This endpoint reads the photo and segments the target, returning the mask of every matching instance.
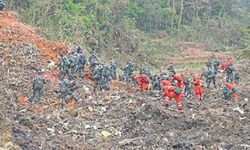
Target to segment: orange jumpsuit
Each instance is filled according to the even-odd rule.
[[[169,105],[169,100],[174,98],[176,100],[177,104],[177,106],[178,110],[182,110],[182,103],[181,94],[179,94],[175,93],[175,87],[170,85],[171,86],[164,86],[164,92],[162,96],[162,98],[166,97],[165,101],[165,105]]]
[[[196,97],[196,102],[200,102],[204,94],[200,83],[200,78],[198,77],[194,77],[193,79],[194,89],[194,93]]]
[[[141,92],[143,92],[147,90],[150,80],[148,76],[144,74],[140,74],[142,75],[137,75],[136,74],[135,79],[137,83],[141,88]]]
[[[174,76],[173,81],[177,81],[177,87],[179,87],[182,91],[181,96],[182,96],[186,95],[184,94],[185,92],[184,88],[185,90],[185,86],[183,80],[183,76],[181,74],[177,74],[175,75]]]
[[[234,88],[232,84],[227,82],[226,85],[226,86],[229,90],[233,90],[233,88]],[[231,94],[231,97],[233,101],[236,101],[236,93],[235,92]]]

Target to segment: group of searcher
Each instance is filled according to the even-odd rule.
[[[93,94],[97,91],[106,92],[110,90],[110,81],[115,80],[122,82],[131,86],[131,88],[140,88],[140,92],[143,93],[147,91],[155,91],[160,93],[162,99],[164,99],[164,105],[168,108],[170,104],[170,100],[176,100],[178,110],[182,110],[182,100],[184,97],[188,99],[193,100],[199,105],[203,99],[204,95],[204,91],[209,92],[211,88],[218,89],[221,93],[223,99],[228,100],[237,101],[236,95],[237,89],[233,86],[240,83],[240,76],[238,71],[234,68],[231,59],[224,62],[220,62],[216,59],[208,59],[206,63],[207,69],[202,73],[177,73],[175,66],[171,62],[166,68],[166,72],[161,72],[158,74],[153,74],[149,69],[139,66],[139,73],[135,73],[136,68],[135,64],[128,60],[124,68],[118,67],[118,65],[114,59],[111,59],[109,64],[106,64],[98,58],[95,52],[91,52],[88,58],[84,54],[82,49],[78,46],[76,46],[66,55],[61,55],[57,67],[60,71],[60,82],[59,91],[61,107],[64,107],[68,100],[75,100],[77,103],[80,99],[74,95],[74,91],[79,87],[77,81],[82,80],[90,80],[94,82]],[[32,94],[29,98],[29,101],[32,105],[36,96],[39,105],[42,105],[42,98],[44,95],[44,85],[46,84],[46,80],[43,76],[43,72],[39,71],[37,76],[32,81]],[[224,77],[223,83],[216,83],[216,79],[219,74]],[[117,69],[121,68],[123,74],[117,75]],[[86,78],[86,74],[89,76]]]

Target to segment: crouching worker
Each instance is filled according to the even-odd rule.
[[[171,99],[175,99],[177,104],[177,108],[178,110],[182,110],[182,98],[181,93],[182,95],[182,90],[178,87],[172,86],[174,85],[168,85],[170,86],[166,86],[162,89],[164,89],[164,94],[163,92],[162,98],[166,98],[165,101],[165,105],[167,109],[169,106],[169,102]]]
[[[64,107],[66,102],[68,101],[66,100],[72,99],[76,101],[77,103],[77,98],[75,97],[74,92],[77,87],[74,82],[67,79],[63,79],[65,80],[61,81],[60,86],[60,91],[61,103],[60,101],[61,105],[61,109],[62,108]]]
[[[141,92],[145,92],[148,88],[150,81],[150,80],[148,76],[144,74],[140,74],[142,75],[136,75],[134,78],[136,82],[140,87],[141,88]]]
[[[237,101],[236,97],[236,93],[237,91],[231,83],[227,82],[225,85],[224,89],[223,90],[223,98],[226,100],[233,100],[235,103]]]

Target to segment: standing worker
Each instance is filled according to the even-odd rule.
[[[41,107],[42,105],[43,99],[42,99],[44,95],[44,86],[46,83],[45,79],[42,75],[42,71],[38,71],[37,77],[32,80],[32,94],[28,101],[33,105],[34,105],[35,98],[37,98],[38,102],[38,106]]]
[[[203,92],[201,85],[201,81],[199,75],[195,75],[193,78],[194,92],[196,98],[196,102],[198,105],[203,98],[204,93]]]

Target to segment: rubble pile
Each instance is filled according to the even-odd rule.
[[[248,147],[250,143],[248,138],[250,135],[249,127],[250,128],[249,112],[250,108],[246,101],[241,101],[238,106],[228,102],[219,99],[215,100],[208,99],[204,101],[200,107],[192,105],[187,101],[184,102],[184,110],[180,112],[173,110],[166,110],[158,98],[151,97],[151,93],[132,95],[123,91],[124,92],[115,92],[90,98],[86,100],[81,108],[74,110],[68,108],[64,109],[53,109],[51,113],[46,113],[36,116],[29,116],[26,112],[18,113],[13,124],[15,142],[23,149],[55,149],[59,148],[74,149],[168,149],[243,149]],[[175,103],[171,106],[175,108]]]

